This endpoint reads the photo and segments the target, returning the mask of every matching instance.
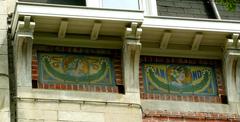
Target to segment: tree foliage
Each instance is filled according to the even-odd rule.
[[[232,11],[236,9],[237,3],[240,3],[240,0],[216,0],[216,1],[224,6],[225,6],[226,9],[230,11]]]

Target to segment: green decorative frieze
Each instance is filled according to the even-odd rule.
[[[94,56],[84,55],[75,54],[61,53],[38,53],[39,71],[39,80],[41,83],[54,84],[87,84],[92,85],[90,84],[97,85],[115,85],[114,76],[114,71],[112,61],[109,57]]]
[[[143,66],[143,74],[144,80],[145,92],[150,93],[176,94],[183,95],[203,95],[212,96],[217,95],[217,93],[215,73],[214,67],[208,66],[201,66],[197,65],[197,66],[191,65],[187,65],[165,64],[150,64],[144,63]]]

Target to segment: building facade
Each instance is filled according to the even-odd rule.
[[[212,0],[18,0],[0,0],[0,93],[0,122],[133,122],[176,122],[226,122],[230,121],[235,122],[240,121],[240,64],[239,59],[240,3],[234,12],[229,12],[221,5],[216,3]]]

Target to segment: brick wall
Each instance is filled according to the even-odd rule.
[[[222,96],[226,96],[225,92],[224,83],[222,76],[222,74],[221,61],[217,60],[200,60],[196,59],[178,58],[169,58],[165,57],[147,56],[141,56],[140,63],[139,75],[140,89],[141,95],[140,93],[141,99],[166,100],[181,101],[199,102],[214,103],[222,103]],[[152,63],[156,63],[175,64],[180,64],[199,65],[214,65],[216,68],[216,76],[218,92],[218,96],[205,96],[189,95],[179,96],[181,95],[167,94],[162,94],[146,93],[144,90],[144,83],[142,71],[142,63],[146,63],[147,62]]]
[[[210,4],[205,0],[157,0],[158,15],[161,16],[166,16],[183,17],[200,18],[215,18],[215,17]]]
[[[176,112],[158,111],[146,111],[145,117],[144,115],[143,118],[143,122],[167,122],[165,121],[174,122],[238,122],[240,121],[240,117],[236,114],[217,113],[213,113],[199,112],[187,112],[189,113]]]
[[[109,50],[99,49],[79,48],[62,47],[44,46],[37,46],[35,45],[33,49],[32,64],[32,78],[33,88],[48,89],[70,90],[88,91],[103,92],[122,93],[124,90],[122,76],[121,63],[121,59],[120,50]],[[111,57],[113,61],[113,67],[115,71],[115,79],[116,85],[114,86],[108,86],[100,85],[102,86],[97,85],[77,84],[52,84],[42,83],[38,82],[39,78],[38,77],[39,74],[38,69],[39,71],[38,66],[37,53],[38,51],[45,52],[58,52],[71,53],[90,54],[95,54],[97,50],[97,53],[98,51],[99,55],[104,54],[111,55]]]
[[[240,13],[239,15],[240,11],[240,3],[236,5],[238,6],[237,7],[236,10],[232,11],[225,10],[227,9],[223,6],[219,4],[217,4],[217,7],[220,15],[222,19],[233,20],[240,20]]]

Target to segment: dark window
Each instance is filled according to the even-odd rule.
[[[44,3],[54,4],[69,5],[73,5],[82,6],[86,6],[86,1],[84,0],[18,0],[24,2],[29,2]]]

